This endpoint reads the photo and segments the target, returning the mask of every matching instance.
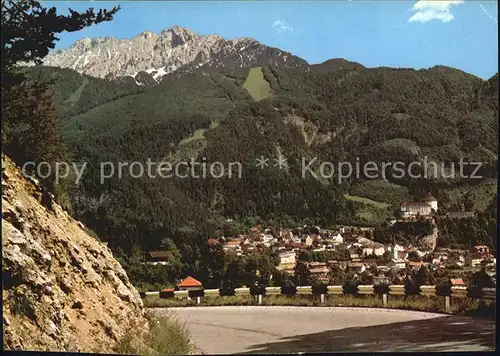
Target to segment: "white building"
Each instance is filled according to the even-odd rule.
[[[427,251],[423,251],[419,249],[415,249],[414,252],[421,258],[425,257],[429,252]]]
[[[280,262],[280,264],[295,264],[296,262],[296,253],[292,251],[286,251],[288,252],[283,252],[279,254]]]
[[[154,262],[148,261],[144,264],[149,265],[155,266],[157,265],[161,265],[166,266],[170,264],[170,262],[164,261],[158,261]]]
[[[342,244],[343,242],[343,236],[342,238],[341,234],[337,234],[337,235],[332,237],[331,239],[332,243],[336,245],[338,244]]]
[[[350,244],[346,247],[349,249],[354,248],[363,248],[363,245],[357,242]]]
[[[295,243],[300,243],[302,242],[301,238],[297,236],[293,236],[292,238],[292,242]]]
[[[385,250],[384,245],[383,245],[379,243],[374,243],[363,247],[363,254],[366,255],[371,255],[382,256],[385,252]]]
[[[262,241],[265,242],[269,243],[274,241],[275,237],[274,239],[273,235],[269,234],[262,234],[261,237]]]
[[[229,252],[227,251],[232,251],[241,252],[241,241],[237,240],[233,241],[227,241],[223,246],[224,251]]]
[[[366,269],[366,265],[362,263],[359,262],[349,263],[348,266],[349,272],[354,273],[361,273],[365,271]]]
[[[392,258],[398,259],[397,256],[398,256],[397,253],[400,252],[404,251],[405,249],[403,246],[396,244],[393,246],[389,244],[390,245],[385,245],[385,251],[390,253]]]
[[[422,216],[426,216],[431,214],[432,210],[431,206],[426,203],[420,202],[406,202],[402,203],[400,208],[404,218],[413,217],[418,215]]]
[[[401,204],[400,208],[404,218],[409,218],[414,217],[418,215],[422,216],[426,216],[430,215],[432,211],[437,212],[438,208],[438,200],[429,194],[423,198],[421,202],[405,202]]]
[[[406,268],[406,262],[405,260],[395,259],[391,259],[388,264],[389,269],[390,268],[394,267],[402,269]]]

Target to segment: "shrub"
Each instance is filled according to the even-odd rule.
[[[496,305],[495,301],[489,301],[474,299],[469,299],[470,303],[456,312],[469,316],[489,318],[495,320],[496,312]]]
[[[151,327],[149,333],[146,335],[145,340],[146,344],[154,350],[156,354],[163,355],[182,354],[186,354],[190,351],[189,336],[188,332],[184,324],[181,323],[174,318],[167,316],[152,319],[150,322]]]
[[[357,281],[349,280],[350,281],[346,281],[343,286],[343,293],[347,295],[357,295],[358,293],[358,283]]]
[[[172,298],[174,297],[174,291],[160,291],[159,293],[159,297],[163,299]]]
[[[287,306],[291,305],[296,306],[318,306],[320,305],[318,297],[309,295],[307,296],[302,296],[299,298],[296,297],[292,298],[285,296],[276,295],[276,296],[272,295],[263,299],[263,304],[267,306]]]
[[[398,309],[411,310],[433,312],[440,313],[444,312],[444,302],[443,298],[433,297],[426,298],[416,295],[408,295],[404,296],[390,296],[388,299],[387,308]]]
[[[483,293],[482,289],[472,286],[467,288],[467,296],[470,298],[482,298],[484,295],[484,291]]]
[[[444,281],[446,282],[440,282],[436,287],[436,295],[439,296],[451,296],[452,292],[451,288],[452,286],[450,282],[448,281]]]
[[[297,290],[296,286],[290,285],[286,286],[282,286],[281,289],[281,294],[285,296],[292,296],[296,295],[297,291]]]
[[[219,292],[221,296],[233,296],[235,295],[235,291],[233,287],[225,287],[227,288],[223,288],[219,289]]]
[[[189,292],[188,290],[188,295],[190,298],[203,297],[204,297],[205,294],[203,290],[190,290]]]
[[[420,288],[420,287],[416,282],[409,278],[410,279],[407,279],[404,286],[405,294],[406,296],[410,296],[419,295],[421,291]]]
[[[26,291],[18,287],[12,295],[11,302],[11,311],[13,315],[17,315],[24,316],[32,320],[36,320],[35,314],[35,310],[33,306],[33,301],[36,300],[36,296],[32,295],[31,291]]]
[[[150,327],[149,332],[139,336],[136,330],[129,331],[116,346],[114,351],[120,354],[153,355],[169,355],[188,354],[191,350],[189,339],[189,335],[186,327],[176,319],[168,315],[159,317],[150,317],[149,322]]]
[[[248,296],[238,296],[216,297],[218,296],[212,297],[206,297],[201,300],[201,305],[206,306],[218,306],[235,305],[242,306],[251,305],[255,305],[256,303],[255,297],[247,295]]]
[[[265,287],[266,286],[258,284],[260,285],[252,285],[250,288],[250,293],[252,296],[259,295],[265,295],[266,293]]]
[[[378,295],[385,294],[389,294],[390,291],[389,284],[375,284],[373,288],[374,288],[374,293]]]
[[[312,286],[312,294],[315,295],[327,294],[327,285],[325,284],[317,284]]]

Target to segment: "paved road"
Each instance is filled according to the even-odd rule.
[[[434,351],[487,351],[495,349],[495,322],[483,319],[397,310],[352,308],[243,306],[245,307],[207,307],[156,309],[155,313],[166,313],[186,322],[193,342],[201,354],[320,352],[337,351],[342,352],[411,351],[429,352]]]

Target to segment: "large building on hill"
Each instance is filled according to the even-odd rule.
[[[408,217],[419,215],[424,216],[430,215],[432,211],[432,209],[428,204],[421,202],[405,202],[401,204],[401,212],[403,213],[403,217],[407,218]]]
[[[400,207],[402,213],[404,218],[409,218],[414,217],[418,215],[423,216],[429,216],[433,211],[437,212],[438,208],[438,204],[437,199],[430,195],[425,196],[421,202],[403,202]]]

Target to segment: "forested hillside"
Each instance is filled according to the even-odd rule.
[[[159,85],[137,86],[133,78],[109,81],[80,75],[70,70],[44,67],[31,70],[34,75],[53,79],[58,110],[63,118],[61,124],[75,161],[87,161],[88,165],[82,183],[71,191],[71,208],[75,216],[83,220],[115,249],[157,249],[165,238],[170,238],[186,257],[193,244],[232,228],[225,220],[230,219],[240,222],[246,217],[255,217],[284,226],[299,223],[314,223],[326,227],[340,223],[379,223],[390,216],[401,201],[417,199],[428,191],[435,195],[444,209],[461,210],[467,202],[467,209],[482,210],[490,205],[496,191],[498,112],[498,75],[487,81],[452,68],[436,67],[426,70],[380,68],[368,69],[356,63],[333,61],[307,71],[264,66],[260,68],[269,90],[264,100],[255,101],[245,84],[250,68],[241,68],[233,71],[165,77]],[[388,172],[386,178],[370,180],[365,177],[346,179],[339,185],[335,175],[330,179],[301,176],[301,157],[308,160],[317,157],[319,161],[382,162],[431,160],[449,165],[460,160],[484,162],[479,173],[484,179],[441,178],[421,179],[395,178]],[[100,162],[146,161],[149,157],[154,163],[164,159],[173,162],[194,158],[199,162],[241,162],[243,178],[133,178],[125,174],[122,179],[111,178],[100,184],[98,172]],[[288,160],[287,170],[272,166],[273,159],[281,155]],[[270,158],[271,167],[262,170],[256,166],[256,159],[262,156]]]

